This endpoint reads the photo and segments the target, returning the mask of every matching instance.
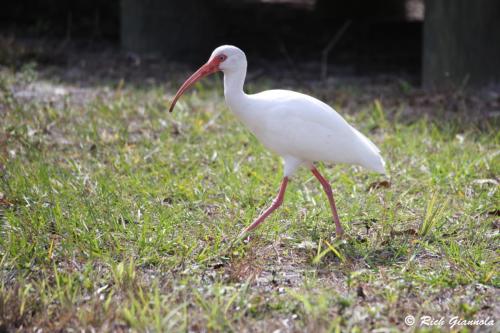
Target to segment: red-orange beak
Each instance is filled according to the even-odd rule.
[[[206,76],[216,72],[220,70],[219,67],[220,59],[216,57],[214,58],[202,66],[184,82],[177,92],[174,98],[170,107],[169,112],[173,112],[172,111],[177,101],[184,92],[202,78]]]

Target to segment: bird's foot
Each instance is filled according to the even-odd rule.
[[[336,238],[340,239],[344,237],[344,231],[342,227],[336,227]]]
[[[247,227],[245,228],[241,231],[237,237],[237,240],[242,240],[246,237],[249,237],[248,234],[249,231],[252,230],[250,227]]]
[[[246,233],[246,231],[244,230],[242,230],[237,237],[237,240],[241,240],[245,237]]]

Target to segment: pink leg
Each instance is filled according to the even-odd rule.
[[[330,205],[333,217],[333,219],[336,225],[336,230],[337,236],[341,236],[343,233],[343,229],[340,223],[339,217],[338,216],[334,198],[333,195],[332,189],[328,181],[321,175],[317,169],[313,166],[311,170],[314,175],[319,181],[322,185],[325,192],[328,198]]]
[[[279,192],[277,196],[273,201],[272,205],[268,208],[249,226],[243,230],[240,234],[240,236],[244,235],[245,233],[254,229],[260,224],[275,210],[282,204],[284,197],[284,196],[288,182],[288,177],[284,177],[282,181],[281,186]]]

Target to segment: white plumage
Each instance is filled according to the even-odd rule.
[[[374,171],[381,173],[385,172],[384,162],[379,153],[380,151],[370,140],[350,125],[332,108],[315,98],[296,92],[284,90],[270,90],[260,93],[246,96],[249,102],[230,105],[231,110],[241,119],[267,148],[287,159],[293,159],[303,164],[309,165],[316,161],[326,161],[338,163],[357,164]],[[289,171],[285,176],[291,176],[294,170],[288,166]]]
[[[225,45],[215,49],[208,62],[189,78],[181,87],[175,97],[170,110],[172,110],[177,100],[185,90],[202,77],[220,70],[224,72],[224,92],[227,105],[234,113],[266,147],[283,157],[285,164],[283,183],[278,196],[271,206],[243,232],[253,229],[281,204],[289,177],[302,165],[308,167],[322,184],[328,196],[338,233],[342,234],[330,186],[313,165],[314,161],[325,161],[339,163],[356,164],[380,173],[385,173],[385,163],[378,148],[365,136],[346,122],[336,111],[326,104],[308,95],[286,90],[270,90],[251,95],[244,94],[243,88],[247,67],[246,55],[237,47]]]

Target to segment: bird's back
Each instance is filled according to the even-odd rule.
[[[261,141],[268,148],[283,156],[291,156],[306,161],[328,161],[339,163],[357,164],[378,172],[385,173],[385,164],[379,153],[379,149],[366,137],[350,125],[334,110],[326,104],[310,96],[287,90],[269,90],[260,93],[248,96],[248,102],[238,108],[240,110],[233,110]]]

